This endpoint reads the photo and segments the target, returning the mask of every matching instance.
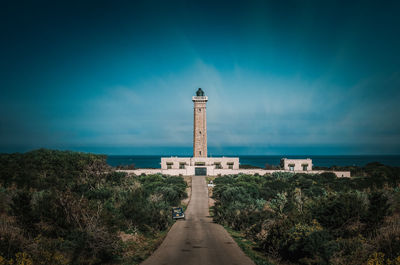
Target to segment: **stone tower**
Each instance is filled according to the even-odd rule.
[[[208,97],[204,95],[204,91],[200,88],[196,91],[196,96],[192,97],[192,101],[194,102],[194,127],[193,131],[194,135],[193,142],[193,157],[207,157],[207,138],[206,115],[206,102],[208,101]]]

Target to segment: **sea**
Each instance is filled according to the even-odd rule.
[[[301,155],[294,155],[290,156],[286,155],[264,155],[266,156],[257,155],[251,156],[247,155],[245,156],[238,156],[241,165],[249,165],[264,168],[266,164],[273,165],[279,165],[281,157],[292,158],[311,158],[313,161],[313,166],[331,167],[332,166],[364,166],[369,163],[376,162],[391,166],[400,166],[400,155],[349,155],[333,156]],[[125,165],[133,165],[137,168],[160,168],[161,157],[165,157],[166,156],[146,155],[148,156],[140,155],[109,155],[107,159],[107,163],[112,166]]]

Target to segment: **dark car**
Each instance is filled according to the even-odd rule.
[[[183,209],[180,207],[173,207],[172,210],[172,218],[175,219],[184,219],[185,221],[185,215]]]

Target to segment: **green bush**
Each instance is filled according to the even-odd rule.
[[[0,211],[1,215],[0,244],[0,256],[8,260],[24,256],[35,264],[115,264],[122,263],[126,257],[124,251],[133,252],[121,241],[120,233],[124,232],[148,238],[167,229],[172,222],[170,209],[186,197],[186,183],[182,177],[170,177],[159,175],[132,177],[124,173],[114,171],[106,163],[106,156],[72,152],[41,149],[23,154],[0,154]]]
[[[248,239],[256,243],[261,251],[274,258],[281,259],[297,264],[365,264],[372,253],[381,253],[388,259],[393,260],[400,256],[400,225],[398,221],[400,216],[400,190],[398,186],[400,182],[400,168],[390,167],[374,163],[362,168],[356,167],[335,167],[336,170],[350,170],[358,175],[352,178],[338,178],[332,173],[324,173],[319,175],[299,174],[280,172],[265,176],[237,175],[224,176],[216,178],[214,182],[213,196],[215,203],[213,210],[214,216],[214,221],[244,233]]]
[[[311,207],[312,207],[311,211],[313,215],[324,227],[337,230],[340,235],[345,236],[343,228],[344,229],[347,224],[358,222],[362,217],[366,215],[367,209],[367,203],[360,194],[356,193],[341,193],[337,194],[331,194],[315,202]]]
[[[388,199],[384,193],[378,191],[374,191],[368,195],[369,203],[369,205],[368,210],[364,219],[367,225],[369,230],[373,232],[381,225],[385,217],[385,216],[389,215],[389,209],[390,205],[388,203]]]
[[[35,225],[38,221],[37,217],[34,211],[31,203],[32,197],[31,193],[25,190],[21,190],[15,194],[12,198],[12,202],[10,205],[10,210],[11,208],[10,214],[16,217],[17,222],[23,230],[30,234],[35,234],[36,230]]]

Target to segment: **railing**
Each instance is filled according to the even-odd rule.
[[[194,96],[193,95],[192,100],[203,100],[207,101],[208,99],[208,97],[206,96]]]

